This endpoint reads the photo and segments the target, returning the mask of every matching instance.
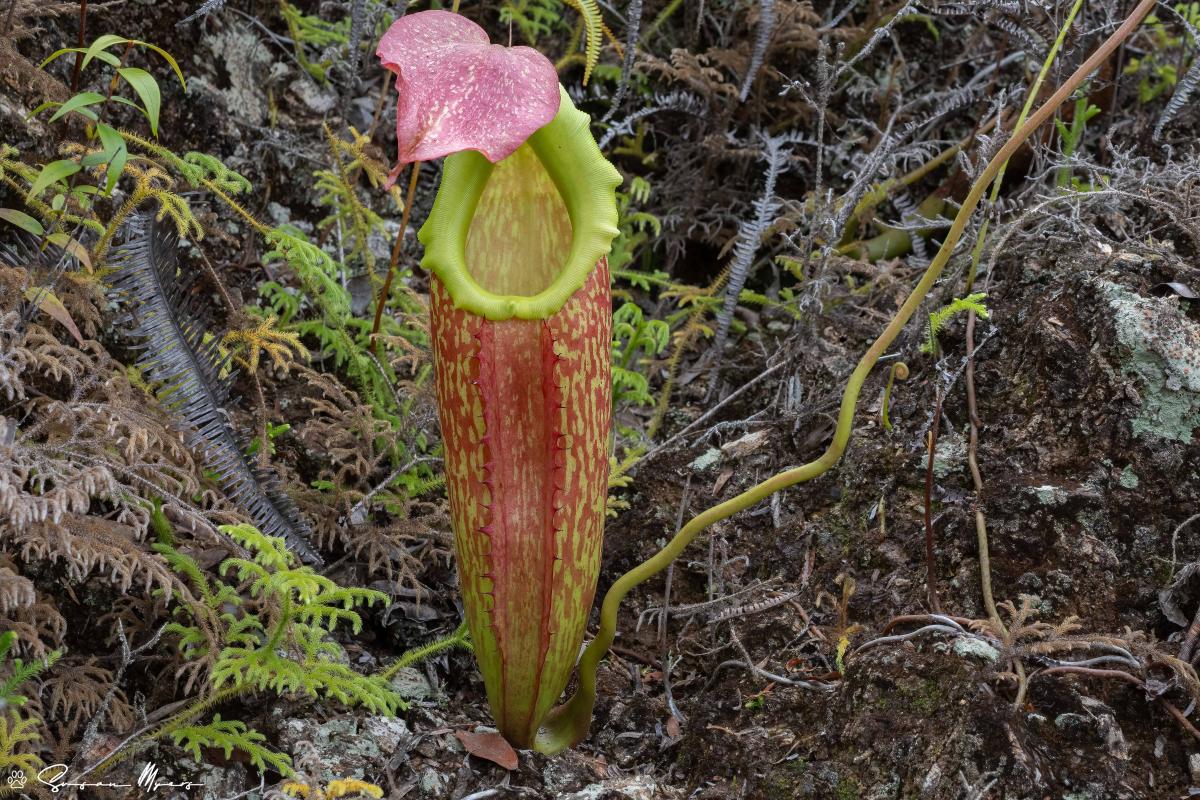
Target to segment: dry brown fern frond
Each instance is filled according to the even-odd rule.
[[[17,609],[33,605],[36,601],[36,593],[32,582],[14,571],[12,567],[12,562],[6,556],[0,555],[0,615],[7,615]]]
[[[697,94],[715,101],[736,101],[740,90],[735,79],[730,70],[723,70],[713,63],[718,60],[710,53],[693,53],[680,47],[671,51],[669,61],[661,59],[649,54],[642,54],[647,72],[655,74],[670,84],[682,84]]]
[[[168,615],[167,596],[160,594],[142,595],[126,595],[116,598],[112,604],[109,611],[97,618],[97,626],[110,632],[104,642],[109,646],[115,646],[119,642],[118,625],[122,626],[128,639],[147,640]],[[180,595],[180,588],[186,588],[182,582],[177,587],[176,592]],[[157,656],[143,655],[142,660],[152,659]]]
[[[352,487],[367,489],[372,476],[381,476],[387,466],[388,453],[399,443],[399,435],[387,422],[376,417],[370,407],[362,402],[358,394],[338,381],[335,377],[302,367],[300,373],[316,396],[306,396],[303,400],[311,409],[311,415],[298,431],[301,440],[324,454],[333,467],[323,467],[322,476],[341,488]]]
[[[44,717],[48,722],[53,721],[60,723],[73,730],[77,730],[99,712],[113,683],[113,676],[111,671],[96,664],[93,657],[85,661],[59,662],[43,683],[43,700]],[[135,715],[123,691],[116,688],[107,707],[107,716],[110,725],[117,730],[130,730],[135,722]]]
[[[419,582],[428,565],[449,556],[452,539],[449,526],[449,519],[443,506],[439,504],[408,501],[402,514],[385,525],[347,525],[335,524],[317,527],[323,546],[337,545],[352,554],[357,561],[364,563],[368,573],[411,588],[418,597],[424,597],[427,589]]]
[[[137,583],[147,592],[155,588],[170,592],[178,583],[162,558],[146,549],[137,541],[139,534],[135,528],[117,521],[67,512],[57,523],[52,521],[38,522],[21,531],[14,532],[11,538],[25,561],[40,559],[63,564],[71,580],[82,581],[94,573],[105,574],[115,587],[126,593]]]
[[[18,637],[16,645],[17,650],[36,658],[43,658],[52,650],[61,645],[66,634],[67,622],[52,602],[40,600],[32,604],[16,608],[10,613],[0,616],[0,628],[15,632]]]

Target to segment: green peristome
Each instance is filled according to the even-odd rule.
[[[534,133],[526,143],[555,185],[564,204],[572,226],[572,239],[565,263],[547,287],[533,295],[492,293],[479,284],[468,269],[465,254],[469,231],[485,187],[496,166],[476,151],[462,151],[446,158],[442,180],[432,212],[417,236],[426,249],[422,264],[443,282],[458,308],[494,321],[513,319],[545,319],[559,310],[586,280],[598,261],[608,253],[613,239],[618,233],[618,218],[614,192],[622,180],[619,172],[604,158],[590,132],[590,116],[577,110],[561,86],[561,104],[555,119]]]

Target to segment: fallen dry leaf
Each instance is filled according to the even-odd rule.
[[[518,758],[517,754],[510,744],[498,733],[494,732],[477,733],[457,730],[455,734],[469,754],[491,761],[507,770],[515,770],[518,765]]]

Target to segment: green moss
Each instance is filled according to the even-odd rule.
[[[1200,426],[1200,327],[1189,321],[1179,306],[1179,298],[1146,298],[1108,281],[1098,281],[1099,290],[1113,312],[1112,319],[1119,342],[1126,350],[1121,366],[1122,375],[1137,379],[1142,408],[1132,422],[1133,434],[1192,443],[1194,430]]]
[[[836,800],[858,800],[861,796],[861,786],[857,779],[852,776],[843,776],[839,781],[835,789],[835,796]]]

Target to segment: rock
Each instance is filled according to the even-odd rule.
[[[390,682],[391,688],[407,700],[413,701],[430,700],[436,699],[439,693],[436,687],[432,686],[428,678],[418,669],[411,667],[407,667],[397,671]]]
[[[266,118],[267,111],[266,84],[273,60],[267,46],[252,33],[244,28],[232,27],[203,38],[211,50],[214,59],[222,65],[228,77],[228,87],[212,86],[212,90],[224,98],[230,116],[252,125],[262,125]]]
[[[706,452],[701,455],[691,462],[689,466],[694,472],[702,472],[720,461],[722,453],[720,449],[716,448],[709,448]]]
[[[955,653],[965,658],[975,658],[993,664],[998,662],[1000,654],[995,648],[980,639],[961,637],[954,641],[953,648]]]
[[[681,796],[679,792],[660,785],[648,777],[639,776],[619,778],[589,785],[579,791],[562,796],[562,800],[660,800],[660,798],[672,798]]]
[[[1190,321],[1180,307],[1178,297],[1146,298],[1114,283],[1098,279],[1097,288],[1112,310],[1112,321],[1119,343],[1126,349],[1120,370],[1125,376],[1138,379],[1137,391],[1142,409],[1132,421],[1134,435],[1142,437],[1151,436],[1190,444],[1193,440],[1193,431],[1200,426],[1200,326]]]
[[[445,796],[445,785],[441,776],[431,767],[427,767],[422,772],[420,776],[420,788],[423,793],[430,796],[439,797]]]
[[[1067,498],[1067,493],[1062,488],[1050,485],[1044,485],[1042,486],[1032,487],[1031,491],[1033,491],[1039,503],[1050,506],[1059,505],[1066,502]]]
[[[339,96],[331,89],[326,89],[319,86],[305,74],[291,83],[288,88],[308,109],[318,114],[324,114],[332,110],[337,102]]]
[[[942,480],[952,473],[962,469],[966,465],[967,457],[967,440],[955,431],[943,431],[939,436],[934,452],[933,471],[935,478]],[[922,474],[927,468],[927,455],[923,452],[920,457],[920,467]]]
[[[1122,471],[1119,476],[1118,482],[1124,488],[1132,490],[1138,488],[1140,481],[1138,476],[1131,466],[1127,465]]]
[[[383,716],[357,717],[346,713],[323,722],[309,718],[292,717],[281,722],[279,729],[278,744],[281,749],[291,753],[297,768],[325,783],[336,778],[362,778],[383,772],[389,759],[412,735],[402,719]]]

